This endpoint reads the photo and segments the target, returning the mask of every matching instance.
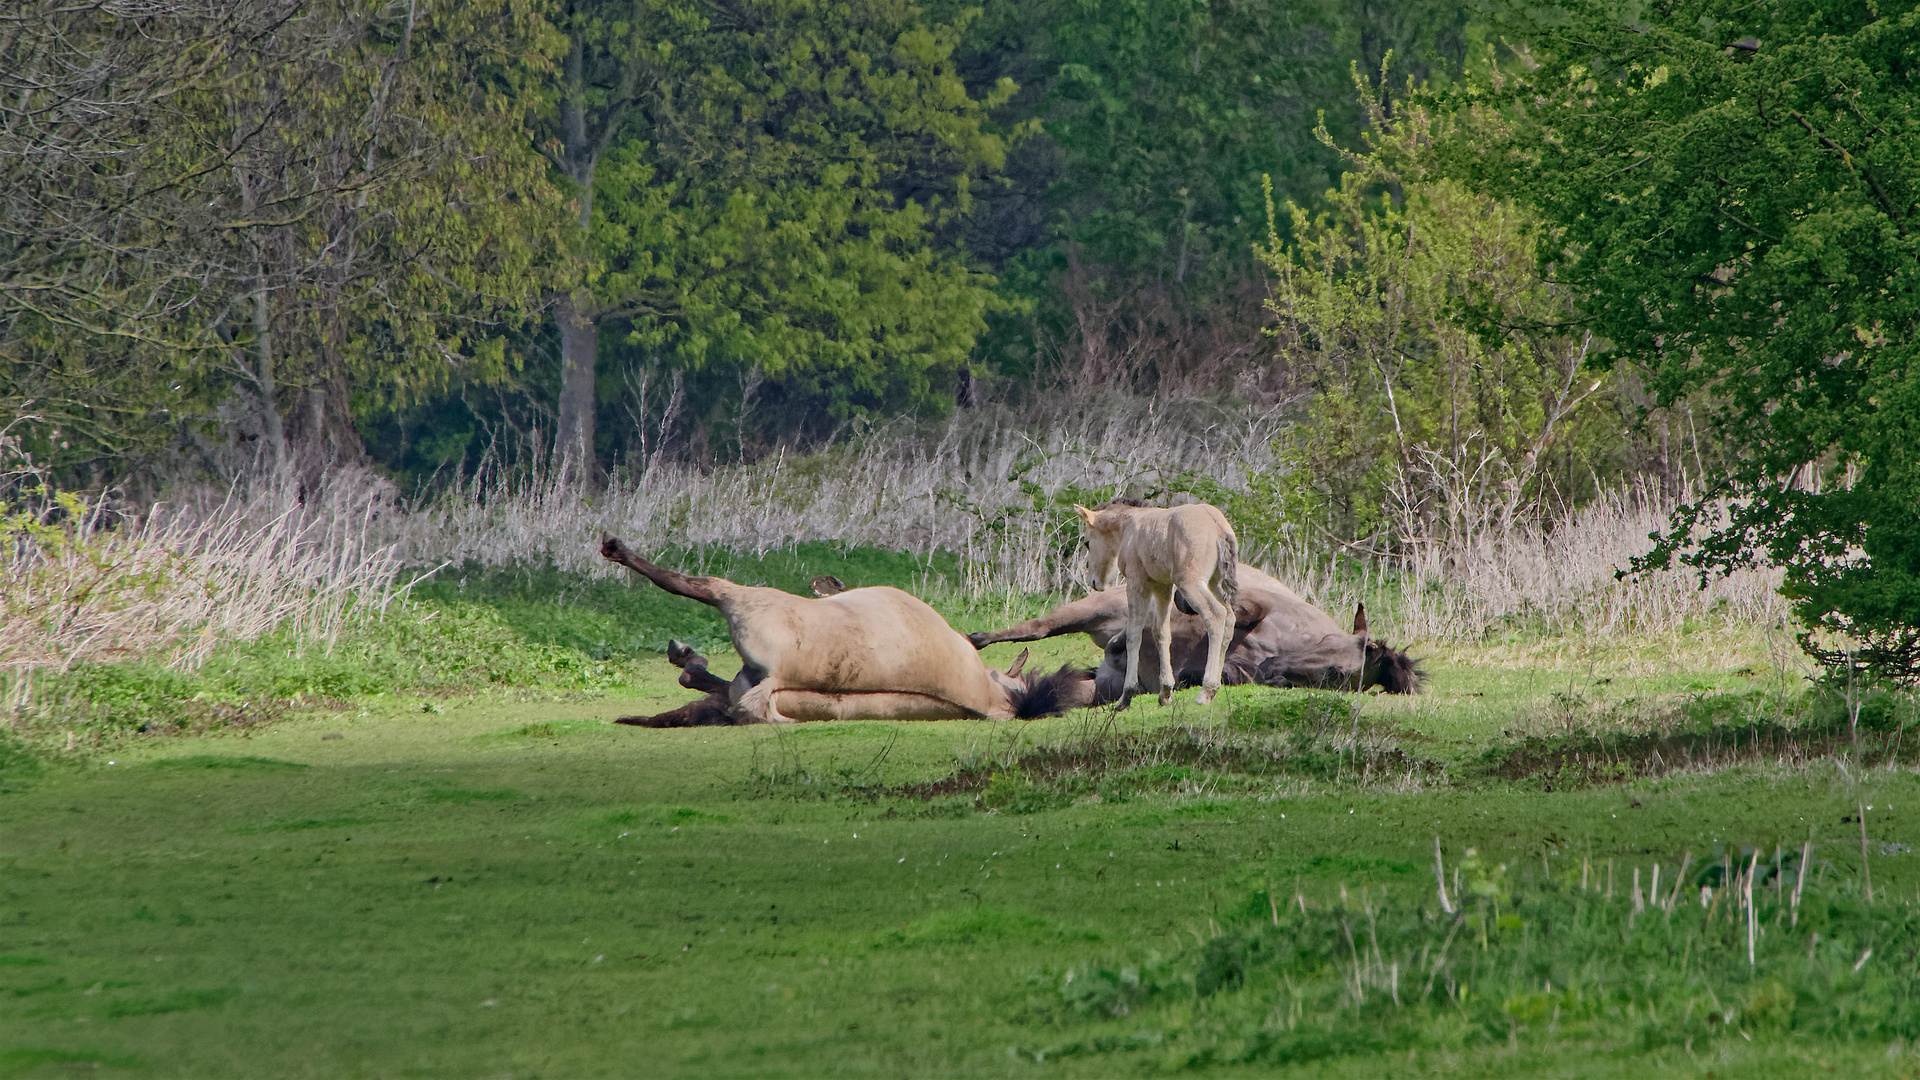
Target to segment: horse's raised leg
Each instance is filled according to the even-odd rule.
[[[684,687],[708,693],[726,692],[731,684],[708,671],[708,659],[694,651],[692,647],[677,640],[669,640],[667,656],[670,662],[683,670],[678,682]]]
[[[1164,706],[1171,702],[1175,683],[1171,652],[1174,606],[1171,585],[1163,591],[1156,587],[1152,594],[1156,628],[1157,657],[1159,665],[1159,703]]]
[[[1199,582],[1196,587],[1183,583],[1181,589],[1198,608],[1197,614],[1202,618],[1208,628],[1208,654],[1197,701],[1201,704],[1208,704],[1214,699],[1223,678],[1225,652],[1230,639],[1234,612],[1216,596],[1208,582]]]

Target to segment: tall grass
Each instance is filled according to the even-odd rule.
[[[545,457],[511,462],[491,455],[467,481],[444,491],[405,522],[405,551],[417,563],[474,560],[487,565],[542,564],[592,575],[618,573],[596,554],[601,534],[618,535],[640,550],[719,548],[756,554],[810,540],[922,553],[945,550],[964,559],[959,586],[970,595],[1059,592],[1077,587],[1079,527],[1070,503],[1160,487],[1181,473],[1202,473],[1229,487],[1245,487],[1248,473],[1271,462],[1270,444],[1283,419],[1277,412],[1237,412],[1196,406],[1175,410],[1147,399],[1109,399],[1053,414],[1043,427],[1027,427],[1009,410],[964,411],[932,431],[902,423],[871,429],[832,449],[804,456],[776,455],[758,462],[708,471],[671,463],[614,475],[602,491],[585,495],[563,481],[567,472]]]
[[[1669,495],[1642,481],[1611,490],[1553,520],[1516,522],[1503,528],[1469,532],[1445,542],[1414,541],[1407,546],[1393,590],[1394,611],[1403,632],[1419,638],[1476,637],[1516,625],[1535,625],[1550,631],[1619,634],[1670,632],[1709,615],[1753,624],[1777,624],[1787,612],[1778,590],[1782,574],[1775,568],[1745,570],[1701,580],[1695,571],[1676,569],[1619,577],[1633,559],[1651,549],[1650,534],[1664,531],[1674,507],[1699,499],[1690,482]]]
[[[1200,413],[1118,398],[1055,413],[1036,423],[1005,410],[965,411],[932,430],[901,423],[872,429],[831,450],[711,470],[667,463],[613,476],[602,491],[582,494],[551,461],[490,458],[470,478],[431,499],[399,525],[402,549],[415,564],[551,565],[590,576],[617,573],[596,555],[600,535],[617,534],[637,548],[684,553],[722,549],[757,554],[815,540],[928,555],[940,549],[961,557],[957,578],[943,584],[971,602],[1011,595],[1075,593],[1086,586],[1084,548],[1071,505],[1128,493],[1180,498],[1195,479],[1228,492],[1246,492],[1254,476],[1274,470],[1273,436],[1288,420],[1276,410],[1214,408]],[[1697,498],[1690,484],[1668,493],[1643,483],[1623,486],[1546,520],[1500,515],[1494,525],[1443,537],[1401,537],[1393,556],[1285,543],[1245,554],[1330,611],[1367,599],[1397,639],[1472,640],[1519,626],[1560,633],[1672,633],[1707,617],[1774,625],[1784,614],[1776,570],[1752,570],[1709,579],[1704,589],[1691,571],[1674,570],[1617,578],[1677,505]],[[1303,537],[1305,528],[1283,527],[1266,532]]]

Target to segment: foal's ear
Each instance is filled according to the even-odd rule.
[[[1096,516],[1095,512],[1077,503],[1073,507],[1076,513],[1086,525],[1092,526]]]
[[[1356,608],[1352,633],[1357,634],[1365,634],[1368,628],[1363,601]]]

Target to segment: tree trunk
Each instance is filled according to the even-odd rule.
[[[561,295],[555,309],[561,337],[562,371],[556,450],[567,479],[588,482],[595,476],[594,442],[595,400],[595,370],[598,330],[591,308],[575,301],[585,299],[583,294]]]
[[[252,373],[260,401],[263,440],[267,443],[267,454],[276,482],[287,474],[286,443],[281,417],[278,410],[271,321],[270,297],[264,264],[258,271],[253,299],[253,326],[255,337],[255,369]]]

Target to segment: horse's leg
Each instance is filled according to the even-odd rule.
[[[665,728],[730,725],[735,722],[727,710],[728,700],[725,692],[716,692],[671,711],[647,717],[622,717],[613,721],[618,724],[656,728]]]
[[[1031,641],[1075,633],[1087,633],[1102,649],[1122,631],[1120,620],[1124,615],[1126,602],[1111,594],[1097,594],[1060,606],[1048,614],[999,631],[983,631],[967,634],[969,641],[978,649],[994,643]]]
[[[683,670],[678,680],[683,687],[707,693],[726,692],[731,684],[708,671],[708,658],[694,651],[692,647],[676,640],[669,640],[667,655],[670,662]]]
[[[1164,706],[1171,702],[1175,684],[1171,651],[1174,608],[1171,584],[1167,585],[1163,591],[1156,582],[1151,593],[1156,625],[1159,680],[1159,703]]]

